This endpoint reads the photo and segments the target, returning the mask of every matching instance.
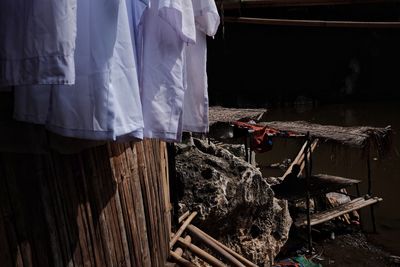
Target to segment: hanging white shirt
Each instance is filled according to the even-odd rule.
[[[73,84],[75,80],[74,55],[76,32],[76,0],[1,0],[0,6],[0,87],[16,85],[51,84]]]
[[[179,141],[181,138],[181,132],[180,128],[181,124],[185,85],[184,87],[184,63],[185,49],[189,43],[195,43],[195,33],[194,18],[192,2],[187,0],[150,0],[150,7],[145,12],[143,16],[143,28],[141,29],[143,34],[143,48],[141,78],[141,96],[144,120],[144,137],[153,138],[158,138],[171,141]]]
[[[192,46],[187,47],[186,52],[186,64],[187,88],[185,93],[183,119],[183,131],[208,133],[208,108],[209,104],[207,87],[208,87],[206,68],[207,52],[207,44],[206,35],[213,36],[216,34],[220,21],[220,19],[216,5],[214,0],[192,0],[194,11],[196,27],[196,44]]]
[[[143,138],[143,122],[138,83],[135,55],[135,45],[133,40],[126,2],[131,0],[114,0],[106,1],[90,0],[78,2],[78,22],[77,47],[75,52],[76,72],[76,83],[72,86],[51,86],[16,88],[15,93],[15,108],[14,115],[16,119],[44,124],[52,131],[64,136],[95,140],[114,140],[129,133],[134,138]],[[31,93],[36,89],[44,90],[39,94]],[[20,103],[29,103],[27,107]]]

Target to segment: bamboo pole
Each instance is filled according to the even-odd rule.
[[[294,159],[292,163],[286,171],[282,177],[284,178],[285,177],[292,171],[292,167],[296,164],[298,164],[298,162],[303,155],[304,151],[304,149],[305,149],[307,145],[307,140],[303,145],[295,159]]]
[[[191,243],[191,239],[189,235],[187,235],[184,240],[181,236],[178,240],[178,243],[188,249],[192,252],[197,256],[205,261],[209,264],[214,267],[226,267],[226,265],[222,262],[213,256]]]
[[[301,161],[300,170],[298,176],[300,176],[303,172],[306,167],[306,160],[304,160],[305,158],[305,154],[308,154],[307,155],[307,161],[310,161],[311,163],[311,156],[317,146],[318,142],[318,139],[315,139],[311,145],[310,144],[309,150],[305,153],[304,154]]]
[[[189,261],[184,258],[176,252],[174,251],[170,251],[170,255],[175,262],[177,262],[180,266],[189,267],[196,267],[196,265],[195,265]]]
[[[295,164],[300,164],[300,170],[299,175],[303,172],[305,164],[304,163],[304,151],[307,146],[308,141],[306,141],[303,145],[298,154],[291,164],[282,177],[284,178],[285,177],[290,173],[291,173],[292,169]],[[315,139],[311,145],[311,152],[313,152],[317,146],[319,141],[318,139]]]
[[[214,250],[219,253],[234,266],[237,267],[247,267],[243,264],[233,256],[218,245],[206,236],[196,227],[192,225],[188,225],[187,229],[194,235],[204,243]]]
[[[395,0],[246,0],[248,1],[232,2],[225,3],[225,9],[230,10],[234,9],[236,10],[240,8],[243,9],[259,8],[278,7],[288,7],[309,6],[307,7],[314,6],[331,6],[340,5],[371,4],[394,3],[397,1]]]
[[[192,228],[198,229],[197,230],[197,231],[205,236],[209,239],[214,242],[226,251],[231,254],[240,261],[244,264],[249,267],[258,267],[258,266],[233,250],[221,243],[217,240],[207,234],[200,229],[192,225],[191,224]]]
[[[186,220],[181,226],[178,230],[174,235],[171,240],[169,246],[170,244],[170,248],[172,248],[182,234],[194,218],[197,214],[197,212],[193,212]]]
[[[306,186],[306,197],[307,217],[307,224],[308,242],[309,254],[312,254],[312,248],[313,250],[312,243],[312,231],[311,224],[310,203],[310,182],[311,168],[311,164],[308,162],[311,161],[311,152],[310,139],[310,135],[308,131],[307,133],[307,144],[306,148],[304,152],[304,166],[305,170]],[[300,174],[302,171],[301,169]]]
[[[272,26],[291,26],[314,27],[324,27],[347,28],[400,28],[400,22],[396,21],[385,22],[381,21],[377,22],[373,21],[337,21],[315,20],[305,20],[283,19],[254,18],[248,17],[225,17],[224,22],[232,23],[247,24],[269,25]]]
[[[178,220],[179,224],[183,222],[181,221],[183,221],[191,214],[189,213],[191,212],[187,211],[181,216],[180,216]]]

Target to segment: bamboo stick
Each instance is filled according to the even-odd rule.
[[[243,264],[233,256],[222,248],[221,247],[206,236],[196,227],[192,225],[188,225],[187,229],[194,235],[204,243],[214,250],[219,253],[234,266],[237,267],[247,267]]]
[[[257,265],[245,258],[241,255],[236,252],[223,244],[217,240],[207,234],[200,229],[194,226],[193,227],[193,228],[197,228],[197,230],[212,241],[214,242],[226,251],[231,254],[236,258],[242,262],[244,264],[249,267],[258,267]]]
[[[310,160],[310,158],[312,154],[317,146],[318,142],[318,139],[315,139],[311,145],[311,150],[308,154],[307,152],[307,160]],[[300,176],[304,170],[305,166],[305,162],[304,157],[305,159],[304,155],[301,160],[300,169],[298,176]]]
[[[186,220],[181,226],[178,230],[174,235],[170,242],[170,248],[172,248],[182,234],[197,214],[197,212],[193,212]]]
[[[284,178],[285,177],[292,171],[292,167],[296,164],[297,164],[300,159],[302,156],[304,152],[304,150],[307,145],[307,140],[303,145],[296,157],[293,161],[292,163],[286,171],[282,177]]]
[[[178,222],[181,223],[183,222],[181,221],[184,221],[190,214],[189,210],[188,212],[187,210],[183,215],[179,217]]]
[[[175,252],[174,251],[170,251],[170,255],[174,261],[176,261],[180,266],[189,267],[196,267],[196,265],[195,265],[181,256]]]
[[[178,240],[178,243],[188,249],[192,252],[197,256],[205,261],[209,264],[214,267],[226,267],[226,265],[222,262],[213,256],[191,243],[191,239],[189,235],[187,235],[184,240],[181,236]]]
[[[315,20],[305,20],[283,19],[272,19],[262,18],[240,17],[225,17],[223,22],[233,23],[248,24],[252,24],[278,26],[291,26],[314,27],[324,27],[347,28],[400,28],[400,22],[395,21],[385,22],[381,21],[377,22],[373,21],[337,21]]]
[[[255,8],[280,7],[289,7],[306,6],[310,7],[311,6],[326,6],[343,5],[366,4],[373,4],[380,3],[378,4],[387,3],[394,3],[396,0],[304,0],[260,0],[247,0],[249,1],[234,2],[230,2],[224,3],[224,10],[237,9],[242,8],[240,9]]]

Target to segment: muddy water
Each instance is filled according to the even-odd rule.
[[[372,175],[372,194],[385,199],[374,208],[378,233],[369,235],[374,242],[394,254],[400,255],[400,148],[400,103],[364,103],[357,104],[323,105],[315,107],[309,106],[299,106],[292,108],[271,109],[268,113],[268,120],[304,120],[315,123],[348,126],[359,126],[366,125],[380,127],[391,125],[395,133],[393,139],[392,148],[384,158],[373,152],[371,165]],[[324,143],[316,151],[313,158],[313,173],[325,173],[363,180],[361,187],[361,193],[367,193],[367,170],[366,159],[359,149],[350,148]],[[265,175],[281,175],[283,171],[265,168],[269,164],[281,161],[287,158],[294,158],[302,146],[302,142],[294,140],[281,140],[275,139],[272,152],[257,155],[257,161]],[[369,207],[362,210],[363,230],[372,231],[370,212]]]

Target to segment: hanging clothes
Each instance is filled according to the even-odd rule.
[[[73,84],[75,81],[75,71],[74,56],[76,33],[76,13],[77,5],[76,0],[1,0],[0,6],[0,87],[23,85],[46,84]]]
[[[185,72],[184,68],[185,56],[187,46],[195,43],[196,39],[196,35],[192,2],[185,0],[150,0],[150,7],[145,12],[143,16],[143,26],[141,30],[143,34],[143,52],[140,64],[142,68],[139,72],[141,73],[140,83],[144,122],[144,137],[151,138],[158,138],[171,141],[180,141],[182,130],[182,118],[185,84]]]
[[[209,104],[207,86],[208,86],[206,69],[207,53],[207,43],[206,36],[214,36],[217,32],[220,21],[220,19],[216,5],[214,0],[192,0],[194,11],[196,30],[196,44],[186,48],[186,60],[187,88],[185,92],[183,119],[183,130],[190,132],[200,132],[204,133],[208,131],[209,124],[208,119],[208,108]]]
[[[256,152],[261,153],[266,152],[272,149],[272,141],[271,136],[282,136],[289,137],[289,136],[293,137],[304,136],[294,132],[278,130],[270,127],[267,125],[264,126],[255,124],[238,121],[233,122],[233,124],[240,129],[246,129],[252,131],[251,138],[251,149]]]
[[[126,2],[132,0],[108,1],[87,0],[78,2],[77,14],[78,26],[75,55],[76,71],[76,78],[75,85],[69,86],[30,86],[15,88],[15,108],[14,115],[16,119],[45,125],[49,130],[64,136],[95,140],[115,140],[120,136],[129,134],[134,138],[143,138],[143,122],[138,83],[135,54],[135,44]],[[39,90],[40,94],[33,91]],[[129,12],[134,12],[130,8]]]

